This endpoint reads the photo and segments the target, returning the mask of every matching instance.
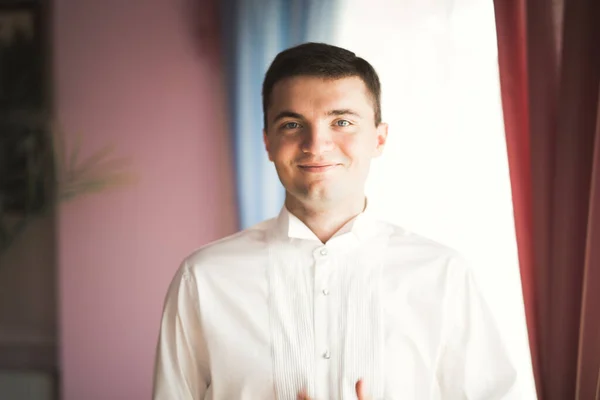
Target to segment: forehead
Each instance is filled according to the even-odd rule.
[[[372,111],[373,107],[371,97],[365,84],[361,78],[355,76],[336,79],[307,76],[296,76],[279,81],[273,88],[268,113],[276,113],[281,110],[288,110],[300,113],[308,113],[318,111],[325,112],[336,109],[352,109],[365,112]]]

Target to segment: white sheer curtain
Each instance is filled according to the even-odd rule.
[[[518,264],[498,74],[496,36],[492,0],[344,0],[336,36],[336,44],[349,49],[371,62],[379,73],[382,83],[383,120],[390,124],[388,144],[383,156],[375,162],[367,185],[370,207],[379,215],[397,224],[457,249],[471,261],[480,286],[496,318],[508,348],[518,369],[524,399],[536,399],[531,368]]]

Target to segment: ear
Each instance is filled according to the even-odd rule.
[[[381,155],[385,146],[387,140],[388,132],[388,124],[382,122],[377,126],[376,131],[376,146],[374,150],[373,157],[377,157]]]
[[[270,148],[271,148],[268,136],[266,131],[264,129],[263,131],[263,140],[265,148],[268,154],[269,160],[270,161],[272,162],[273,160],[271,155]]]

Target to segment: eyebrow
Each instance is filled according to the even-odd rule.
[[[288,110],[284,110],[277,114],[275,118],[272,121],[273,123],[281,119],[286,118],[291,118],[302,119],[304,118],[301,114],[293,112]]]
[[[337,110],[332,110],[328,112],[327,113],[328,116],[334,116],[351,115],[357,117],[361,117],[359,113],[350,109],[335,109]]]
[[[285,118],[291,118],[302,119],[304,118],[301,114],[287,110],[284,110],[277,114],[276,117],[271,121],[274,123],[279,120]],[[360,114],[350,109],[334,109],[326,113],[327,116],[335,116],[350,115],[355,116],[361,118]]]

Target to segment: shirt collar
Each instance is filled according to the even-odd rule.
[[[308,240],[314,240],[319,241],[318,237],[298,218],[294,215],[284,206],[283,206],[276,220],[275,228],[277,235],[281,238]],[[370,211],[368,201],[364,211],[346,223],[329,241],[332,241],[350,234],[360,241],[363,241],[377,232],[377,222]]]

